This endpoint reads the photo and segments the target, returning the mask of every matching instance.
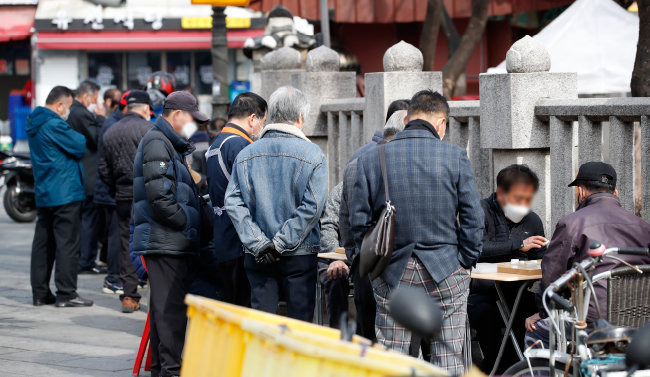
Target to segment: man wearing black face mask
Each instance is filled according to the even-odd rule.
[[[485,230],[483,234],[483,250],[478,262],[506,262],[513,258],[522,259],[540,259],[546,249],[545,245],[547,241],[545,237],[542,222],[538,215],[530,210],[534,196],[539,186],[539,180],[536,174],[525,165],[514,164],[502,169],[497,176],[497,190],[490,197],[483,199],[481,203],[485,216]],[[485,373],[490,373],[497,356],[502,329],[484,318],[500,317],[496,303],[498,297],[492,281],[473,279],[468,302],[468,313],[471,325],[477,332],[477,337],[485,359],[479,365]],[[534,296],[529,294],[522,296],[522,302],[518,311],[517,319],[521,325],[527,316],[536,311]],[[502,286],[507,298],[514,301],[519,284]],[[500,365],[507,367],[518,360],[503,360]],[[523,330],[517,335],[523,340]],[[505,355],[514,355],[514,352],[506,352]]]
[[[541,293],[554,281],[564,274],[573,263],[579,263],[588,257],[589,246],[592,241],[599,241],[608,247],[648,247],[650,243],[650,224],[626,210],[620,204],[616,188],[617,174],[612,166],[603,162],[588,162],[580,166],[577,178],[568,186],[576,188],[577,211],[564,217],[557,224],[547,251],[542,260],[542,279],[538,293],[538,302],[541,303]],[[526,345],[532,344],[537,340],[541,340],[546,348],[548,345],[549,319],[540,319],[547,315],[540,304],[540,312],[533,315],[526,320]],[[607,313],[607,284],[605,280],[594,283],[595,292],[602,314]],[[614,259],[607,258],[596,264],[593,275],[625,265]],[[633,265],[650,264],[650,256],[618,255],[617,257]],[[599,317],[594,299],[592,299],[587,313],[587,325],[590,329]]]

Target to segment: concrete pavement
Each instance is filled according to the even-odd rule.
[[[81,296],[94,300],[95,305],[89,308],[56,308],[52,306],[33,307],[29,275],[30,256],[34,227],[34,223],[20,224],[13,222],[0,205],[0,376],[130,376],[146,318],[146,304],[140,312],[129,314],[122,314],[117,296],[101,293],[104,275],[80,275],[78,279],[78,291]],[[148,290],[144,289],[142,303],[148,303]],[[141,376],[149,376],[148,372],[141,371]],[[53,281],[50,288],[55,292]]]

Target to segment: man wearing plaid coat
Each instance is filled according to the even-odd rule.
[[[413,286],[422,288],[440,303],[443,314],[442,334],[436,338],[449,344],[449,349],[436,340],[431,342],[432,362],[457,375],[463,372],[462,350],[464,345],[470,275],[468,270],[476,263],[481,251],[484,220],[472,167],[465,150],[441,141],[445,134],[449,108],[445,98],[437,92],[425,90],[415,94],[411,100],[405,129],[396,135],[392,142],[385,145],[386,163],[390,198],[396,209],[395,240],[392,260],[381,276],[372,281],[377,307],[375,326],[378,341],[389,348],[405,353],[409,352],[411,333],[394,322],[387,311],[389,292],[399,286]],[[356,243],[359,248],[364,234],[376,220],[385,204],[384,186],[380,169],[378,147],[359,158],[357,163],[358,175],[350,202],[350,225]]]

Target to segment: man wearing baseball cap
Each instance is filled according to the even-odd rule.
[[[130,90],[124,99],[126,112],[120,121],[113,125],[102,137],[102,151],[98,165],[99,174],[108,188],[109,194],[116,200],[116,219],[107,227],[119,229],[119,237],[120,241],[118,265],[119,277],[118,282],[106,280],[103,288],[103,292],[119,294],[123,313],[130,313],[139,309],[140,296],[137,290],[139,279],[130,258],[130,250],[129,246],[131,210],[133,198],[133,167],[136,151],[141,140],[153,125],[150,121],[152,105],[147,93],[141,90]]]
[[[615,169],[609,164],[602,162],[588,162],[580,166],[576,179],[568,185],[575,188],[578,206],[575,212],[564,217],[558,222],[547,250],[543,257],[541,266],[543,277],[538,295],[563,274],[574,264],[588,258],[589,245],[593,241],[599,241],[608,247],[648,247],[650,243],[650,224],[621,207],[616,189],[617,175]],[[540,312],[526,319],[526,345],[528,346],[541,339],[548,348],[549,324],[548,319],[540,319],[547,315],[541,307]],[[602,315],[607,314],[607,285],[603,281],[593,283]],[[606,271],[622,266],[621,262],[608,258],[595,266],[594,275]],[[650,263],[650,257],[643,256],[619,255],[618,257],[634,265]],[[591,300],[587,318],[588,327],[593,327],[599,316],[596,307],[595,300]]]
[[[196,130],[196,122],[203,122],[210,119],[198,110],[198,103],[194,96],[187,92],[177,91],[172,93],[165,99],[162,116],[157,118],[155,125],[142,139],[137,150],[133,167],[133,250],[138,255],[143,255],[149,272],[150,294],[149,304],[151,327],[152,376],[170,376],[179,375],[187,320],[184,299],[190,283],[190,269],[194,258],[198,255],[200,235],[200,200],[198,191],[186,163],[186,156],[194,150],[186,135],[190,135]]]

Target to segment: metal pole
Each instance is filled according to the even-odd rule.
[[[228,89],[228,58],[227,35],[225,12],[225,7],[212,7],[213,14],[212,29],[212,47],[211,51],[213,68],[212,107],[213,110],[212,117],[224,116],[227,114],[229,102]]]
[[[329,17],[328,0],[320,0],[321,27],[321,31],[323,38],[323,44],[327,47],[331,47],[330,28],[329,21]]]

